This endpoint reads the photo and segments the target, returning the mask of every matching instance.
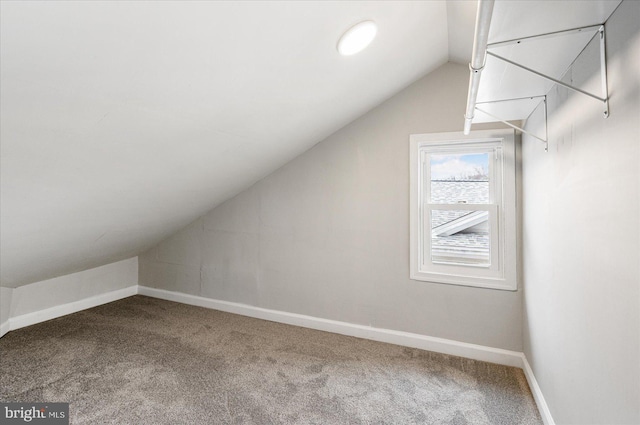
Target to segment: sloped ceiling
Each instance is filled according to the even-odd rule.
[[[442,1],[374,2],[40,2],[1,2],[1,123],[1,211],[0,283],[9,288],[132,257],[266,175],[387,98],[448,60],[451,31],[447,24],[447,9],[459,26],[465,12]],[[351,57],[341,57],[335,48],[338,37],[354,23],[372,18],[379,26],[378,36],[366,51]],[[467,45],[456,38],[453,59],[462,60]],[[475,1],[465,2],[473,17]]]

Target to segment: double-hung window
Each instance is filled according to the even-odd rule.
[[[510,290],[516,290],[516,217],[514,132],[510,130],[491,130],[474,132],[466,136],[461,133],[419,134],[411,135],[410,254],[411,279]]]

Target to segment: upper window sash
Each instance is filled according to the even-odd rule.
[[[502,194],[503,190],[502,185],[502,149],[500,139],[488,142],[474,144],[471,148],[468,142],[464,143],[458,143],[453,146],[443,146],[442,143],[436,144],[422,144],[420,148],[420,160],[422,164],[420,168],[420,180],[421,184],[420,191],[420,200],[421,204],[428,204],[437,205],[448,204],[445,202],[432,202],[431,163],[430,159],[432,155],[479,154],[485,153],[489,155],[488,167],[489,187],[489,202],[476,204],[496,204],[501,205],[503,202]],[[451,203],[457,205],[460,203]]]

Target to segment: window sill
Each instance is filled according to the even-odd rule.
[[[421,272],[412,273],[410,277],[411,280],[453,285],[461,286],[474,287],[489,289],[511,291],[517,291],[517,287],[516,282],[508,282],[507,279],[501,278],[490,278],[464,276],[460,276],[445,274]]]

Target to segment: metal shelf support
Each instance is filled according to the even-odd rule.
[[[478,107],[477,104],[487,104],[503,102],[516,100],[518,99],[510,99],[494,101],[489,101],[476,104],[475,109],[476,110],[487,115],[508,126],[531,136],[539,140],[545,144],[545,152],[548,152],[548,125],[547,102],[546,95],[540,96],[531,97],[531,99],[538,97],[543,97],[542,101],[544,110],[544,128],[545,134],[544,138],[533,133],[520,127]]]
[[[586,91],[557,79],[540,72],[516,62],[494,53],[489,50],[491,47],[495,47],[513,43],[517,43],[525,39],[515,40],[511,40],[504,42],[488,45],[487,54],[488,55],[553,82],[554,83],[597,100],[603,104],[603,114],[606,119],[609,115],[607,76],[606,56],[605,45],[605,28],[603,24],[598,26],[588,27],[557,32],[549,34],[543,34],[538,36],[526,37],[527,40],[550,37],[551,36],[564,35],[587,29],[599,28],[594,36],[599,36],[600,46],[600,60],[601,64],[600,69],[602,84],[602,97]]]
[[[601,25],[599,29],[600,43],[601,74],[602,88],[602,92],[604,96],[604,116],[606,119],[609,115],[609,111],[607,73],[606,53],[605,30],[605,26]]]

